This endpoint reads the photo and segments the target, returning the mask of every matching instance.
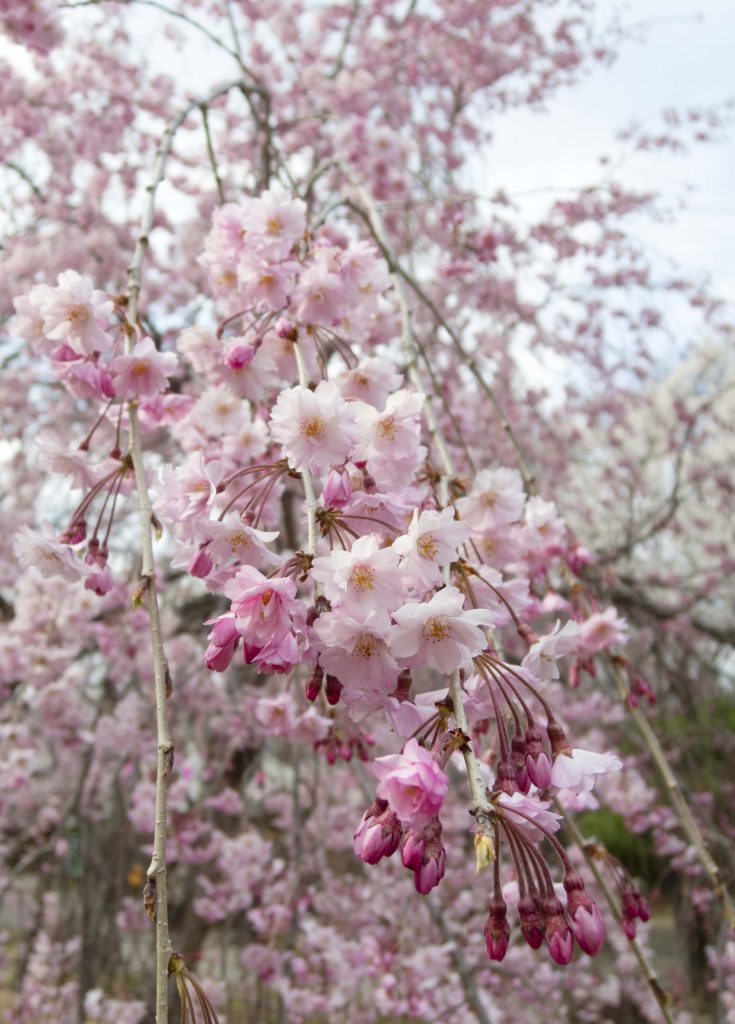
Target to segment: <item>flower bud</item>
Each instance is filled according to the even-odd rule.
[[[322,501],[325,507],[334,507],[341,508],[348,502],[352,494],[352,487],[349,474],[344,470],[331,469],[328,475],[321,495]]]
[[[240,369],[250,364],[256,352],[256,347],[252,344],[239,341],[229,347],[225,353],[224,360],[226,365],[232,369]]]
[[[531,948],[536,949],[540,947],[544,934],[544,923],[536,902],[530,895],[520,897],[517,908],[523,937]]]
[[[307,700],[314,702],[318,697],[322,689],[323,678],[324,674],[321,666],[316,665],[305,685],[305,695]]]
[[[490,903],[488,917],[484,930],[488,955],[491,960],[498,962],[503,960],[506,954],[509,942],[510,928],[507,918],[507,907],[500,894],[493,896]]]
[[[213,567],[213,560],[206,550],[206,546],[202,546],[198,550],[192,557],[189,562],[187,568],[188,573],[197,578],[205,578],[211,571]]]
[[[574,938],[572,932],[564,916],[563,908],[557,897],[548,897],[544,902],[543,908],[545,916],[544,938],[551,957],[555,962],[563,966],[569,964],[573,958]]]
[[[385,801],[376,800],[365,813],[356,833],[353,846],[355,854],[366,863],[375,864],[384,857],[391,856],[399,846],[402,831],[400,823]]]
[[[326,674],[325,695],[328,703],[332,706],[336,705],[340,699],[342,689],[342,685],[338,679],[335,676]]]
[[[423,860],[425,849],[425,841],[422,833],[414,830],[408,830],[404,835],[401,848],[402,860],[404,867],[414,871],[420,867]]]

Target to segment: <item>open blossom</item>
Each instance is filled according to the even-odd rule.
[[[91,355],[96,351],[105,351],[111,347],[113,338],[103,329],[113,309],[113,304],[103,292],[95,289],[90,278],[81,276],[75,270],[66,270],[58,276],[57,287],[46,290],[41,297],[41,313],[44,324],[43,330],[47,338],[65,343],[80,355]]]
[[[448,778],[432,753],[421,747],[415,739],[410,739],[406,744],[402,753],[379,758],[373,763],[372,770],[380,781],[377,790],[378,797],[386,801],[405,827],[421,830],[440,811],[448,785]]]
[[[306,469],[316,472],[325,472],[331,465],[344,463],[357,439],[357,431],[353,413],[349,405],[344,401],[335,385],[323,380],[314,391],[298,386],[282,391],[271,414],[271,429],[274,440],[279,443],[292,468],[300,471]]]
[[[574,621],[569,621],[560,630],[560,621],[557,620],[551,632],[534,643],[522,661],[522,665],[536,680],[547,681],[559,678],[559,669],[556,660],[576,650],[579,632],[579,627]]]
[[[360,361],[358,365],[337,375],[336,382],[344,398],[355,399],[381,410],[383,409],[389,396],[400,388],[402,378],[393,365],[385,360],[375,357],[369,357]]]
[[[560,753],[554,761],[551,773],[551,785],[558,789],[569,790],[574,793],[580,793],[592,791],[596,776],[618,771],[622,769],[622,761],[616,755],[608,753],[598,753],[576,748],[567,753]]]
[[[241,229],[245,248],[251,249],[259,255],[270,261],[275,262],[286,258],[295,244],[302,238],[306,225],[306,205],[303,200],[295,198],[287,191],[274,189],[265,191],[257,198],[247,200],[243,205],[240,214],[236,219]]]
[[[627,624],[614,607],[610,607],[603,612],[593,613],[580,627],[578,646],[578,653],[580,657],[587,658],[602,650],[626,642]]]
[[[425,603],[411,602],[397,610],[394,616],[396,624],[391,637],[391,650],[408,667],[427,665],[445,674],[450,673],[481,652],[487,645],[487,636],[481,626],[489,626],[494,618],[487,609],[464,610],[464,596],[456,587],[445,587]]]
[[[348,704],[364,697],[382,700],[395,685],[400,670],[388,644],[391,628],[390,618],[386,611],[347,608],[325,613],[318,618],[313,628],[320,650],[320,664],[327,673],[336,677],[345,688],[344,697]]]
[[[238,632],[243,639],[245,659],[248,663],[257,663],[262,670],[286,671],[297,661],[306,646],[306,618],[304,606],[296,597],[296,584],[292,579],[284,577],[267,578],[253,566],[245,565],[224,587],[225,595],[230,598]]]
[[[145,395],[153,395],[167,387],[167,378],[176,372],[178,365],[178,357],[172,352],[159,352],[150,338],[146,337],[137,343],[130,354],[118,356],[110,363],[109,369],[113,377],[116,396],[122,399],[130,399]]]
[[[533,838],[538,837],[538,831],[533,827],[534,822],[548,831],[555,832],[560,828],[561,815],[549,810],[550,802],[541,800],[533,795],[525,795],[518,791],[510,795],[502,791],[497,799],[503,809],[503,813],[516,827],[524,830]]]
[[[375,456],[385,459],[399,459],[412,455],[416,449],[420,435],[420,416],[424,401],[422,394],[405,389],[401,389],[388,397],[385,407],[382,411],[364,403],[356,403],[358,424],[360,428],[361,438],[355,454],[357,459],[368,459]]]
[[[323,584],[325,595],[332,605],[343,604],[352,607],[391,611],[402,602],[405,592],[405,585],[403,575],[399,568],[399,556],[393,548],[380,548],[374,535],[357,538],[349,552],[335,549],[328,555],[315,558],[311,572],[314,579]]]
[[[92,571],[72,551],[68,546],[59,542],[50,524],[45,521],[42,525],[42,532],[35,531],[24,525],[18,531],[15,541],[15,552],[20,562],[25,566],[32,566],[47,578],[59,576],[68,581],[73,582]]]
[[[461,517],[473,530],[484,531],[516,522],[520,519],[526,501],[522,480],[518,472],[505,468],[477,472],[470,494],[457,500],[457,507]]]
[[[393,548],[402,558],[402,566],[410,576],[417,590],[427,590],[442,582],[441,568],[456,560],[459,546],[469,538],[469,531],[464,524],[456,521],[453,508],[448,507],[440,511],[426,510],[420,513],[415,510],[407,533],[394,541]]]
[[[262,257],[259,253],[246,250],[241,256],[237,266],[237,271],[240,294],[244,304],[260,311],[275,312],[284,307],[293,288],[295,275],[299,265],[292,260],[277,264],[272,263]]]
[[[314,259],[303,272],[293,294],[293,306],[298,319],[307,324],[320,324],[328,327],[336,324],[346,313],[349,307],[349,292],[336,267],[323,251],[317,250]]]
[[[204,527],[203,532],[208,540],[207,549],[208,553],[217,564],[224,564],[232,560],[238,564],[260,565],[273,563],[275,559],[273,552],[265,546],[278,538],[278,531],[262,531],[239,521],[230,525],[217,521],[208,521]]]

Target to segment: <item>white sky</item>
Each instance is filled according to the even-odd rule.
[[[597,0],[601,17],[618,9],[625,11],[625,21],[650,24],[648,38],[644,45],[628,44],[612,68],[599,68],[582,85],[560,93],[544,115],[523,111],[499,121],[489,165],[488,186],[512,182],[512,192],[590,184],[601,174],[597,158],[604,152],[615,156],[621,151],[614,134],[634,119],[644,121],[667,106],[691,107],[716,104],[735,95],[735,0],[640,0],[624,5],[614,0]],[[674,259],[687,271],[710,274],[719,294],[735,302],[735,130],[725,143],[697,146],[691,155],[637,154],[627,163],[623,180],[640,189],[656,188],[671,199],[687,195],[688,206],[671,225],[652,225],[639,218],[636,234],[657,251]],[[530,205],[549,202],[548,193],[525,199]]]

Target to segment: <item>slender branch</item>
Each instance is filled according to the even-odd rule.
[[[222,180],[220,175],[213,144],[209,125],[208,108],[206,104],[201,104],[200,107],[203,123],[208,154],[215,181],[220,204],[226,203]]]
[[[147,873],[149,883],[155,887],[156,953],[156,1024],[168,1024],[168,967],[172,950],[168,925],[166,857],[167,803],[167,782],[173,763],[173,746],[170,734],[167,709],[168,670],[161,629],[153,548],[154,518],[147,485],[138,415],[137,402],[129,402],[129,453],[134,469],[138,499],[142,555],[141,588],[145,593],[148,610],[155,688],[157,754],[155,817],[152,858]],[[126,313],[126,352],[130,352],[136,336],[142,268],[153,223],[156,192],[163,179],[174,136],[189,114],[202,103],[193,101],[172,120],[163,135],[157,152],[152,179],[146,189],[147,196],[132,259],[127,270]],[[217,89],[204,101],[205,105],[240,84],[236,82]]]
[[[317,534],[316,515],[317,503],[310,471],[304,468],[301,472],[306,501],[307,513],[307,552],[312,555],[316,555],[317,547]],[[300,386],[304,388],[308,388],[308,372],[300,346],[296,341],[294,348],[298,369]]]
[[[730,929],[735,931],[735,906],[722,879],[719,869],[710,853],[703,835],[696,822],[655,732],[639,707],[630,707],[628,686],[616,661],[608,654],[606,658],[624,704],[643,739],[659,772],[673,808],[687,837],[694,848],[715,894],[721,905]],[[529,495],[536,493],[535,478],[530,470],[521,446],[497,397],[473,359],[429,296],[412,276],[400,266],[385,239],[374,203],[363,214],[394,275],[399,274],[427,306],[456,346],[484,393],[492,403],[515,450],[519,468]],[[364,190],[359,189],[363,202],[367,198]],[[567,570],[576,584],[576,576]]]
[[[571,813],[555,798],[554,803],[557,809],[564,817],[564,826],[584,857],[585,861],[606,901],[611,913],[617,922],[622,927],[623,917],[619,903],[609,884],[587,848],[585,839]],[[674,1024],[675,1019],[672,1012],[670,996],[658,980],[655,969],[638,940],[634,938],[628,940],[643,973],[667,1024]]]
[[[444,941],[449,947],[449,953],[461,982],[466,997],[466,1001],[471,1008],[479,1024],[490,1024],[490,1018],[481,1000],[475,977],[475,971],[467,962],[441,910],[431,895],[425,897],[424,901],[428,908],[430,916],[441,934]]]
[[[446,505],[449,499],[448,488],[449,480],[456,474],[451,454],[435,414],[431,400],[423,385],[417,363],[417,348],[412,327],[410,307],[405,293],[404,282],[398,277],[396,260],[391,250],[376,206],[368,192],[343,168],[356,190],[363,208],[353,205],[366,221],[387,262],[395,288],[402,321],[402,344],[407,372],[416,391],[424,396],[427,427],[445,468],[440,483],[441,491],[440,500]],[[475,817],[479,830],[490,835],[492,811],[488,798],[487,788],[469,738],[471,734],[464,707],[464,699],[459,672],[455,672],[450,680],[449,691],[453,704],[455,721],[458,728],[467,738],[462,751],[471,797],[470,813]]]

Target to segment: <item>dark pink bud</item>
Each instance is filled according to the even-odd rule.
[[[342,690],[342,683],[335,677],[330,674],[326,675],[325,694],[328,704],[334,706],[339,702]]]
[[[111,590],[114,584],[114,580],[109,566],[105,565],[95,572],[86,577],[84,585],[86,589],[91,591],[99,596],[103,596]]]
[[[206,546],[202,546],[197,550],[188,563],[187,570],[189,574],[197,578],[205,578],[211,571],[213,567],[213,563],[212,559],[206,550]]]
[[[305,685],[305,693],[306,699],[312,702],[317,699],[322,689],[323,678],[324,674],[321,666],[316,665]]]
[[[204,658],[207,668],[213,671],[223,671],[229,666],[235,651],[236,647],[235,643],[220,647],[211,642],[204,653]]]
[[[569,910],[569,920],[574,937],[583,952],[592,957],[596,956],[603,947],[605,939],[605,925],[599,908],[590,898],[585,896],[584,901],[578,904],[575,911],[571,911],[571,900]]]
[[[74,545],[81,543],[86,538],[86,521],[82,520],[78,520],[71,523],[59,536],[59,542],[63,544]]]
[[[353,849],[356,855],[366,863],[375,864],[384,857],[391,856],[400,844],[402,829],[400,823],[385,801],[376,800],[366,812],[354,837]]]
[[[635,920],[627,918],[624,918],[622,924],[623,929],[627,937],[632,941],[636,936],[636,927]]]
[[[225,364],[232,369],[240,369],[248,365],[252,360],[256,352],[256,347],[252,344],[240,342],[235,342],[226,352],[224,358]]]
[[[352,494],[352,487],[349,475],[345,470],[340,470],[332,469],[329,473],[322,492],[322,502],[325,507],[336,507],[341,508],[348,502]]]
[[[522,934],[525,940],[532,949],[539,949],[544,936],[544,923],[535,900],[529,894],[520,898],[518,904],[518,912]]]
[[[562,904],[554,897],[548,897],[544,902],[545,922],[544,936],[551,957],[558,964],[564,966],[570,963],[573,957],[574,939],[572,932],[565,918]]]
[[[100,387],[103,398],[114,398],[116,393],[112,376],[107,372],[105,371],[101,373],[100,382]]]
[[[546,789],[550,785],[551,777],[551,764],[545,752],[543,752],[535,757],[529,754],[526,759],[525,769],[529,780],[534,785],[540,790]]]
[[[510,928],[507,918],[507,906],[499,894],[492,898],[489,907],[488,919],[484,930],[488,955],[491,960],[499,962],[503,960],[506,954],[509,942]]]
[[[446,865],[446,856],[443,845],[438,852],[428,856],[425,853],[425,858],[420,867],[414,871],[414,883],[417,893],[425,895],[435,888],[444,877]]]
[[[402,862],[405,867],[414,871],[420,867],[423,860],[425,849],[425,842],[423,834],[414,830],[409,830],[404,835],[402,846]]]
[[[518,790],[516,771],[513,765],[510,761],[501,761],[498,766],[495,783],[497,789],[511,796]]]

